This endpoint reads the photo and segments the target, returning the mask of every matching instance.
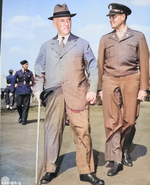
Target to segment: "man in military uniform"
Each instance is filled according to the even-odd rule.
[[[15,77],[13,82],[12,85],[13,89],[16,81],[17,85],[16,92],[16,100],[17,108],[19,115],[19,123],[22,123],[22,125],[26,125],[27,121],[28,114],[30,102],[30,97],[32,92],[31,87],[32,86],[34,81],[33,74],[30,70],[26,69],[28,68],[28,61],[24,60],[19,63],[22,65],[22,69],[16,72],[14,76]]]
[[[127,17],[131,14],[131,10],[126,6],[119,4],[113,3],[109,5],[110,11],[108,15],[109,17],[111,26],[114,30],[110,33],[102,37],[100,41],[98,57],[99,79],[99,94],[103,102],[103,109],[105,129],[106,136],[105,157],[105,161],[114,161],[113,167],[108,171],[107,175],[110,176],[116,175],[119,171],[123,169],[123,164],[130,167],[133,165],[132,160],[129,153],[130,146],[134,137],[135,131],[135,126],[136,120],[139,114],[139,109],[140,101],[144,100],[147,94],[148,83],[149,77],[149,53],[148,48],[144,34],[138,31],[135,31],[127,27],[126,22]]]
[[[13,107],[14,103],[14,96],[15,90],[14,88],[12,92],[11,86],[11,82],[12,83],[14,78],[13,74],[13,70],[11,68],[9,71],[9,74],[6,78],[6,80],[7,86],[5,90],[6,94],[6,109],[10,109],[10,111]]]

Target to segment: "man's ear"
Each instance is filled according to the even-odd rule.
[[[126,15],[124,14],[121,15],[122,20],[125,20],[126,19]]]

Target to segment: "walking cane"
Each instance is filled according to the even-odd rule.
[[[39,139],[39,133],[40,119],[40,109],[41,103],[42,102],[38,101],[38,114],[37,127],[37,137],[36,150],[36,169],[35,180],[35,184],[37,185],[38,181],[37,183],[38,179],[38,153]]]

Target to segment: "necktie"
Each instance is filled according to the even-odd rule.
[[[66,38],[64,37],[62,37],[62,39],[60,43],[60,48],[62,51],[65,46],[64,42],[62,41]]]

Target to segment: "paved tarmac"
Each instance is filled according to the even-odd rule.
[[[1,121],[0,144],[0,180],[4,177],[8,177],[10,180],[10,185],[35,185],[36,140],[37,130],[37,112],[38,108],[34,100],[31,104],[28,120],[28,124],[24,126],[18,123],[18,115],[16,110],[11,111],[5,110],[3,106],[4,100],[2,100]],[[95,163],[97,167],[97,176],[104,180],[106,185],[150,185],[150,102],[141,102],[140,116],[137,123],[136,129],[137,129],[136,133],[131,149],[131,156],[133,160],[133,167],[126,167],[125,165],[123,171],[119,172],[119,174],[113,177],[108,177],[107,172],[110,168],[110,164],[104,161],[105,142],[104,123],[103,121],[102,106],[92,106],[90,112],[91,133],[93,144]],[[60,166],[58,177],[52,180],[49,184],[52,185],[90,185],[90,183],[80,182],[76,165],[75,157],[76,149],[70,133],[69,126],[66,126],[65,128],[62,147],[60,153],[60,157],[58,163]],[[44,111],[44,107],[41,107],[40,135],[39,150],[39,163],[38,180],[44,175],[43,162],[43,152],[44,130],[44,123],[43,121],[45,113]]]

